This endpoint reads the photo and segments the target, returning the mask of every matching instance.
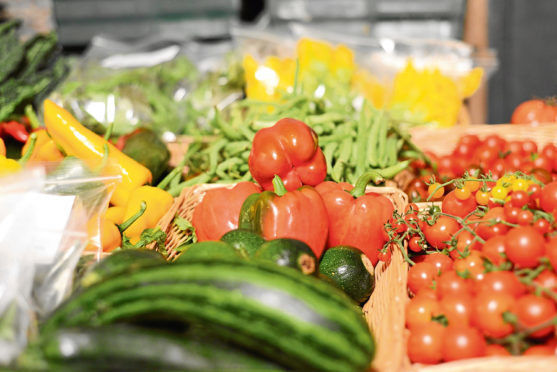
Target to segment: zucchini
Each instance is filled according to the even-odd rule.
[[[338,287],[345,291],[352,299],[358,303],[362,303],[368,299],[374,290],[374,284],[373,267],[370,261],[362,251],[353,247],[345,246],[338,246],[327,249],[321,259],[319,266],[319,270],[320,274],[327,277],[338,285]]]
[[[136,272],[115,277],[88,288],[84,292],[75,294],[62,304],[42,326],[41,333],[45,336],[63,327],[108,325],[144,315],[165,317],[170,314],[188,323],[200,324],[229,342],[263,355],[267,358],[289,368],[302,370],[345,371],[367,370],[373,357],[375,349],[374,341],[360,308],[341,291],[315,277],[304,275],[297,271],[261,261],[212,257],[208,259],[197,259],[166,265],[148,267]]]
[[[235,229],[237,230],[232,230],[226,233],[221,237],[221,241],[225,242],[229,244],[241,252],[247,257],[253,257],[258,248],[266,241],[261,236],[251,231],[242,229]]]
[[[143,165],[151,171],[153,184],[155,184],[161,177],[163,173],[167,170],[170,157],[170,152],[165,144],[154,131],[144,128],[142,128],[126,137],[122,152]]]
[[[265,360],[244,350],[233,347],[206,334],[202,330],[194,328],[183,335],[174,334],[121,325],[110,325],[112,326],[61,329],[40,342],[40,352],[51,370],[110,371],[182,371],[187,370],[210,371],[284,370],[281,366]]]
[[[200,258],[222,257],[239,258],[244,257],[240,251],[238,251],[233,247],[225,242],[217,241],[205,241],[189,245],[185,249],[180,255],[176,262],[180,262],[193,259]]]
[[[317,275],[317,258],[309,246],[300,240],[284,238],[270,240],[262,245],[255,253],[254,258],[269,261],[281,266],[290,267],[300,271],[304,274],[312,275]]]

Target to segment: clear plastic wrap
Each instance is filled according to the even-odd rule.
[[[19,354],[26,344],[28,335],[36,333],[36,319],[44,317],[56,307],[70,291],[75,266],[90,239],[100,239],[98,235],[90,236],[87,230],[88,221],[102,213],[107,206],[114,186],[120,177],[98,176],[83,172],[76,163],[64,161],[60,163],[37,165],[16,174],[0,178],[0,208],[3,212],[0,218],[0,299],[0,364],[7,364]]]

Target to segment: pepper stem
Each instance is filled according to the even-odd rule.
[[[374,170],[371,170],[361,175],[357,180],[354,189],[350,193],[353,197],[357,198],[365,194],[365,190],[370,181],[376,184],[383,182],[384,180],[380,173]]]
[[[143,215],[146,209],[147,205],[145,201],[142,201],[140,205],[140,209],[136,213],[121,224],[117,226],[120,232],[121,233],[122,233],[128,228],[138,219]]]
[[[277,196],[282,196],[287,193],[287,189],[286,189],[282,180],[278,175],[275,175],[272,182],[274,189],[275,194],[279,195]]]
[[[37,129],[40,127],[40,123],[32,106],[31,104],[25,106],[24,111],[28,119],[32,129]]]
[[[33,132],[30,136],[29,141],[30,141],[29,146],[26,151],[23,155],[19,160],[19,162],[22,166],[25,165],[30,158],[35,148],[37,139],[37,134]]]

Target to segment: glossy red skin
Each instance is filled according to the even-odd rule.
[[[557,182],[552,182],[545,185],[542,189],[540,196],[540,205],[543,210],[547,212],[552,212],[557,206]]]
[[[552,123],[557,121],[557,107],[546,104],[546,101],[539,99],[534,99],[523,102],[516,107],[511,116],[511,124],[531,124],[536,125],[546,123]]]
[[[383,235],[384,226],[394,212],[394,207],[389,199],[379,194],[371,193],[355,198],[348,192],[354,187],[347,183],[338,183],[327,181],[318,185],[316,189],[322,197],[328,214],[329,232],[327,247],[333,247],[339,245],[348,245],[362,250],[375,266],[378,260],[378,253],[383,247],[386,241]]]
[[[443,200],[441,208],[443,212],[449,214],[454,215],[460,217],[464,217],[474,210],[476,209],[477,204],[474,198],[470,197],[465,200],[459,200],[456,196],[454,190],[447,194]]]
[[[516,314],[520,323],[528,328],[535,327],[548,321],[555,317],[557,310],[553,301],[547,298],[538,296],[531,294],[526,294],[518,299],[515,304],[512,311]],[[530,337],[539,338],[549,335],[554,329],[553,324],[530,334]]]
[[[447,362],[456,360],[480,357],[485,355],[487,344],[481,333],[475,328],[467,326],[457,325],[449,325],[445,330],[443,346],[443,360]]]
[[[320,195],[313,187],[305,186],[296,190],[287,192],[282,197],[270,192],[264,192],[265,196],[262,196],[265,206],[261,215],[261,220],[257,222],[260,230],[261,236],[267,240],[282,238],[287,238],[296,239],[305,242],[312,250],[318,259],[322,254],[326,244],[328,232],[328,224],[327,211]]]
[[[272,180],[277,174],[282,180],[287,191],[293,191],[304,185],[314,186],[324,181],[326,174],[326,163],[325,158],[318,144],[318,136],[311,128],[301,121],[289,118],[285,118],[278,121],[274,126],[259,130],[254,137],[248,162],[251,175],[265,190],[273,190]]]
[[[192,224],[195,229],[198,241],[218,240],[227,232],[238,228],[239,216],[242,205],[246,198],[250,195],[261,191],[259,186],[251,182],[240,182],[231,189],[225,187],[207,190],[202,200],[195,208],[192,219]]]

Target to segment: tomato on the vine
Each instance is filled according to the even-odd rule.
[[[452,269],[453,265],[453,260],[448,256],[439,252],[435,252],[427,255],[423,262],[428,262],[435,266],[439,273],[443,273],[447,271]]]
[[[504,346],[497,344],[488,344],[486,348],[486,356],[511,356],[511,354]]]
[[[478,285],[477,293],[484,292],[500,292],[509,294],[516,298],[517,298],[526,292],[526,288],[519,280],[513,272],[509,271],[491,271],[493,272],[486,273],[483,280]]]
[[[510,311],[516,299],[510,294],[499,292],[481,292],[473,300],[472,321],[485,336],[497,338],[505,337],[513,332],[513,326],[505,321],[503,317],[503,313]]]
[[[477,204],[482,205],[487,205],[489,202],[490,195],[489,192],[480,190],[476,192],[475,197]]]
[[[420,262],[411,267],[408,272],[408,287],[413,293],[417,293],[421,288],[431,287],[433,284],[433,280],[437,279],[438,272],[435,266],[430,263],[424,262]]]
[[[500,235],[499,236],[495,236],[487,240],[482,247],[481,250],[485,258],[486,258],[493,264],[497,266],[502,264],[507,261],[505,254],[506,249],[505,244],[505,237]]]
[[[536,327],[546,322],[548,322],[556,316],[557,312],[556,307],[554,302],[544,297],[537,296],[532,294],[526,294],[517,300],[513,309],[513,313],[515,313],[521,325],[528,328]],[[543,337],[551,333],[555,327],[552,323],[547,326],[530,334],[530,337],[537,338]]]
[[[481,243],[477,240],[473,234],[466,230],[464,230],[458,234],[456,247],[450,251],[450,257],[454,260],[458,258],[462,258],[462,255],[472,250],[481,250]]]
[[[392,253],[390,248],[385,250],[380,250],[378,253],[378,260],[384,262],[385,264],[389,264],[391,260]]]
[[[549,221],[543,218],[540,218],[533,222],[533,226],[540,234],[544,235],[548,233],[551,229],[551,225]]]
[[[556,348],[548,345],[533,345],[528,348],[528,349],[524,351],[523,356],[555,356],[556,352]]]
[[[498,222],[505,220],[504,209],[501,207],[494,207],[489,210],[484,216],[478,225],[476,232],[482,239],[486,240],[494,236],[499,235],[503,235],[509,230],[509,226],[502,223],[493,223]]]
[[[540,200],[540,207],[546,212],[551,212],[557,208],[557,182],[552,182],[547,184],[541,189]]]
[[[440,362],[443,357],[442,348],[443,350],[445,327],[438,323],[434,322],[417,327],[410,331],[407,343],[408,357],[414,363],[421,363],[432,364]]]
[[[529,210],[520,210],[517,216],[516,223],[522,226],[526,226],[530,225],[533,221],[534,216],[532,212]]]
[[[460,217],[464,217],[476,209],[477,204],[474,198],[469,197],[465,199],[459,199],[457,195],[458,190],[466,190],[469,194],[469,191],[465,189],[457,189],[448,193],[443,200],[441,208],[443,212],[455,216]]]
[[[521,268],[532,268],[537,266],[545,251],[545,240],[543,236],[531,226],[519,226],[508,232],[505,238],[506,255],[512,263]]]
[[[550,238],[548,242],[546,244],[546,251],[545,253],[548,258],[553,269],[553,270],[557,272],[557,236],[553,236],[555,237]]]
[[[406,325],[408,329],[412,329],[418,326],[430,323],[432,318],[433,317],[441,314],[441,307],[438,301],[423,295],[417,295],[409,301],[406,306],[405,313]]]
[[[481,333],[475,328],[468,326],[453,326],[449,325],[445,330],[443,346],[443,358],[446,362],[457,360],[485,356],[487,344]]]
[[[557,108],[548,101],[541,99],[532,99],[520,103],[513,111],[510,122],[512,124],[532,124],[536,125],[546,123],[552,123],[557,121]]]
[[[529,197],[527,192],[522,190],[517,190],[519,191],[513,191],[511,195],[511,200],[510,204],[515,207],[517,208],[521,208],[527,204],[529,200]]]
[[[433,225],[425,224],[423,232],[427,241],[433,248],[442,249],[447,247],[446,242],[450,241],[452,237],[459,229],[459,223],[453,218],[446,216],[440,216]]]
[[[414,236],[409,239],[408,248],[412,251],[417,253],[423,251],[424,249],[424,245],[420,236]]]
[[[454,265],[455,272],[463,274],[466,273],[472,278],[476,278],[485,272],[485,269],[483,263],[482,255],[479,251],[475,250],[470,252],[470,253],[467,257],[455,260]]]
[[[534,283],[541,288],[545,288],[545,289],[554,293],[557,295],[557,274],[552,271],[545,269],[535,278]],[[532,290],[536,292],[537,287],[533,285]]]
[[[447,272],[446,272],[439,276],[436,281],[436,285],[438,295],[442,300],[445,296],[452,295],[466,295],[471,293],[471,288],[470,281],[459,276],[456,271],[452,270]]]
[[[449,325],[468,326],[470,323],[472,308],[472,297],[467,294],[462,295],[452,294],[444,296],[439,302],[440,306],[440,311],[447,319]]]
[[[505,218],[505,221],[515,224],[518,220],[518,216],[520,213],[521,209],[517,207],[513,206],[513,204],[511,203],[505,203],[505,205],[503,206]]]

